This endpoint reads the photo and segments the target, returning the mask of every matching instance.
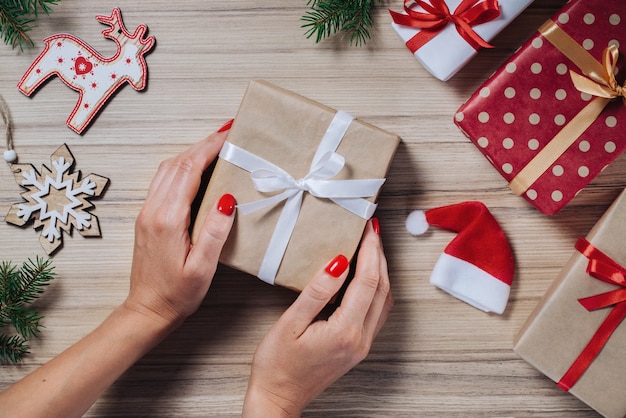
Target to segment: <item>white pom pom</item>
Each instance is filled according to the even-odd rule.
[[[4,151],[4,157],[5,161],[11,163],[17,160],[17,155],[15,151],[11,149],[12,150],[8,150]]]
[[[421,210],[416,210],[411,213],[407,218],[406,223],[406,228],[409,233],[413,235],[420,235],[424,233],[428,230],[429,225],[426,219],[425,212]]]

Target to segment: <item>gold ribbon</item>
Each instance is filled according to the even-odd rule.
[[[577,90],[596,97],[587,105],[568,123],[549,142],[511,181],[508,186],[518,195],[525,193],[534,183],[594,122],[610,101],[618,97],[622,97],[626,106],[626,86],[620,86],[617,82],[615,76],[615,70],[619,55],[618,47],[612,45],[605,49],[603,53],[602,63],[598,62],[595,58],[550,19],[539,29],[540,33],[562,53],[579,67],[584,76],[570,70],[570,77]]]

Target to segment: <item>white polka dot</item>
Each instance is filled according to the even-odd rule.
[[[590,50],[593,49],[594,45],[594,43],[592,39],[585,39],[582,44],[582,45],[586,50]]]
[[[620,23],[621,19],[619,15],[617,14],[613,14],[609,17],[609,21],[611,25],[617,25]]]
[[[529,121],[532,125],[536,125],[539,124],[540,120],[540,116],[538,114],[534,113],[529,116]]]
[[[605,121],[606,126],[610,128],[612,128],[616,126],[617,124],[617,118],[614,116],[608,116]]]
[[[580,166],[578,169],[578,175],[583,178],[588,176],[589,174],[589,168],[585,166]]]
[[[530,91],[530,96],[531,98],[536,100],[540,98],[541,96],[541,90],[538,88],[532,88]]]
[[[484,112],[480,112],[478,116],[478,120],[483,123],[487,123],[489,120],[489,115],[487,112],[483,111]]]
[[[457,112],[455,115],[455,120],[458,122],[460,122],[464,120],[464,113],[462,112]]]
[[[539,147],[539,142],[538,140],[533,138],[529,140],[527,145],[530,150],[537,150]]]
[[[605,151],[609,153],[613,153],[616,149],[616,145],[615,143],[611,141],[607,141],[604,146]]]
[[[565,90],[563,89],[557,89],[555,93],[555,97],[559,100],[564,100],[567,96],[567,94]]]
[[[480,96],[485,98],[489,96],[490,94],[490,89],[487,87],[483,87],[480,91]]]
[[[509,87],[505,89],[504,93],[505,97],[510,98],[508,99],[515,97],[516,93],[515,89],[513,87]]]
[[[581,92],[581,99],[584,101],[590,101],[592,99],[592,95],[588,93],[584,92]]]
[[[526,191],[526,195],[529,199],[534,200],[537,198],[537,193],[534,189],[530,189]]]
[[[588,152],[590,149],[590,144],[588,141],[584,140],[579,143],[579,150],[583,152]]]
[[[542,67],[540,63],[536,62],[531,65],[531,72],[535,74],[539,74],[542,70]]]
[[[515,117],[513,113],[509,112],[508,112],[504,114],[503,118],[504,122],[508,124],[512,124],[515,120]]]
[[[558,21],[562,24],[564,24],[568,23],[569,19],[569,15],[566,13],[561,13],[558,17]]]
[[[505,70],[509,73],[514,73],[517,69],[517,65],[513,62],[511,62],[506,65]]]
[[[567,64],[561,63],[557,65],[556,70],[558,74],[563,75],[567,74],[568,70]]]
[[[536,37],[532,42],[532,46],[537,49],[542,47],[543,45],[543,41],[541,37]]]
[[[505,138],[502,142],[503,149],[504,148],[508,150],[514,147],[514,142],[512,138]]]
[[[560,165],[555,165],[552,169],[552,173],[556,176],[558,177],[563,175],[564,173],[564,168]]]
[[[565,116],[561,114],[557,114],[554,119],[555,124],[559,126],[561,126],[565,124],[566,120]]]
[[[551,196],[552,200],[556,202],[560,202],[563,198],[563,194],[561,191],[557,190],[556,190],[552,192]]]
[[[502,165],[502,171],[508,174],[512,173],[513,169],[512,165],[510,163],[506,163]]]
[[[477,139],[477,142],[480,147],[485,148],[489,145],[489,140],[485,137],[481,137]]]
[[[608,46],[612,46],[613,45],[618,48],[620,48],[620,43],[617,39],[613,39],[608,42]]]
[[[595,17],[593,14],[589,13],[585,14],[583,19],[586,24],[590,25],[594,23],[595,21]]]

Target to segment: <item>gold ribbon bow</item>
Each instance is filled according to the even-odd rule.
[[[570,75],[574,85],[579,91],[593,95],[595,98],[564,126],[532,160],[510,181],[509,186],[516,195],[523,195],[539,178],[593,123],[602,112],[609,102],[618,97],[622,97],[626,106],[626,86],[621,86],[616,82],[615,71],[619,55],[618,49],[614,44],[604,50],[601,64],[550,19],[538,31],[561,52],[577,65],[586,76],[578,74],[570,70]]]
[[[599,74],[591,73],[586,77],[570,70],[570,75],[576,89],[582,92],[590,94],[594,96],[610,99],[621,97],[626,105],[626,85],[620,86],[617,81],[615,75],[615,71],[619,55],[619,51],[616,45],[611,45],[603,51],[602,64],[604,70],[604,74]]]

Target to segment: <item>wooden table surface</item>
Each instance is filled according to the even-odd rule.
[[[512,349],[514,336],[571,254],[576,237],[585,235],[626,184],[626,165],[622,155],[556,216],[543,215],[509,190],[504,180],[453,124],[454,112],[507,57],[566,1],[538,0],[493,41],[497,48],[483,51],[449,82],[440,82],[427,73],[408,51],[391,28],[386,6],[400,10],[402,2],[394,0],[376,10],[372,38],[364,48],[351,47],[336,37],[317,44],[303,36],[300,18],[307,9],[305,1],[224,2],[210,1],[165,2],[160,0],[127,2],[63,0],[50,17],[42,16],[31,34],[37,45],[24,53],[0,45],[0,92],[12,111],[15,148],[22,163],[49,164],[49,157],[63,142],[69,146],[83,175],[94,173],[110,178],[110,185],[93,210],[100,220],[102,238],[85,238],[76,233],[64,237],[64,247],[53,256],[57,277],[36,305],[45,316],[42,336],[31,342],[32,353],[19,365],[1,365],[0,390],[36,368],[96,327],[127,294],[132,250],[134,221],[159,162],[187,148],[234,116],[249,80],[264,79],[393,132],[403,138],[380,197],[378,210],[396,304],[369,357],[310,404],[304,416],[492,416],[593,417],[597,414],[515,355]],[[126,373],[90,410],[88,416],[239,416],[252,357],[259,340],[295,297],[294,292],[266,285],[257,279],[221,266],[204,303],[188,322]],[[106,57],[114,54],[114,44],[101,36],[102,26],[95,19],[96,14],[106,14],[119,5],[129,30],[144,22],[158,43],[148,57],[149,81],[147,90],[139,93],[125,85],[82,136],[74,133],[64,123],[78,96],[55,78],[29,99],[17,90],[16,83],[43,47],[42,38],[63,31],[80,37]],[[435,261],[454,234],[439,229],[419,238],[408,235],[403,222],[413,209],[437,207],[465,200],[480,200],[489,206],[509,237],[516,256],[516,276],[505,315],[488,315],[434,288],[427,282]],[[21,228],[2,222],[0,228],[1,259],[18,263],[43,253],[33,226]],[[0,169],[0,214],[22,198],[8,166]]]

